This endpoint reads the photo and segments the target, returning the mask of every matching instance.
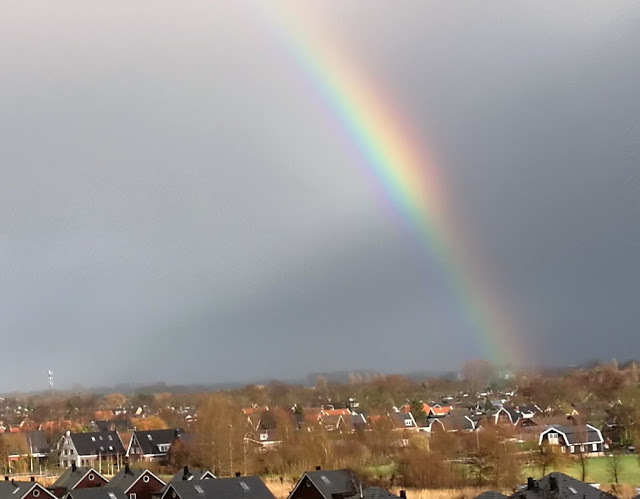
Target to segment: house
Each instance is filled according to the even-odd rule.
[[[7,459],[10,464],[20,459],[28,459],[30,472],[34,470],[38,465],[44,465],[50,453],[50,449],[44,432],[38,430],[15,433],[6,433],[0,434],[0,439],[3,443],[7,452]]]
[[[175,438],[180,436],[182,429],[167,429],[165,430],[133,431],[126,453],[126,456],[135,461],[156,461],[166,459],[169,450]]]
[[[216,478],[214,474],[207,470],[190,470],[188,466],[184,466],[184,468],[176,473],[169,482],[196,480],[214,479]]]
[[[349,470],[345,469],[324,471],[316,468],[316,471],[304,473],[295,486],[289,495],[288,499],[326,499],[347,498],[359,494],[360,484],[356,476]]]
[[[476,425],[470,417],[465,415],[457,415],[453,416],[449,416],[444,418],[438,418],[430,419],[429,422],[428,431],[431,432],[436,431],[440,429],[449,432],[460,432],[465,431],[470,432],[476,430]]]
[[[220,498],[229,499],[276,499],[270,491],[258,476],[237,476],[231,478],[199,480],[193,480],[170,482],[167,486],[165,491],[160,499],[216,499]]]
[[[559,472],[553,472],[538,480],[528,478],[527,485],[523,488],[510,496],[510,499],[618,499],[614,496],[604,492],[591,485]]]
[[[108,480],[93,468],[78,467],[73,463],[53,484],[49,489],[56,497],[61,498],[65,496],[71,490],[97,487],[101,487],[107,484]]]
[[[558,425],[548,427],[541,432],[539,438],[538,443],[540,446],[547,445],[560,448],[563,453],[575,454],[600,455],[604,450],[603,446],[604,442],[601,432],[596,428],[588,424],[586,425],[562,426]]]
[[[112,467],[119,464],[122,460],[125,454],[123,445],[118,435],[115,431],[107,431],[84,433],[71,433],[68,430],[58,443],[57,448],[60,467],[65,468],[73,464],[76,466],[94,466],[97,462],[100,468],[104,460]]]
[[[407,413],[395,412],[391,412],[388,416],[392,423],[394,429],[399,430],[417,430],[418,426],[411,412]]]
[[[114,488],[122,491],[127,499],[152,499],[153,495],[161,491],[165,486],[165,482],[163,481],[150,471],[146,469],[131,468],[127,462],[124,467],[111,479],[106,488],[112,489]]]
[[[493,415],[495,425],[496,424],[507,424],[525,426],[529,426],[537,424],[533,420],[534,417],[539,411],[536,406],[501,406]]]
[[[397,496],[384,489],[377,487],[371,487],[363,488],[361,483],[357,476],[349,470],[344,469],[338,470],[331,470],[323,471],[317,468],[314,472],[306,472],[299,480],[289,495],[288,499],[345,499],[350,498],[357,499],[397,499]],[[402,490],[400,497],[407,497]]]
[[[35,482],[33,478],[29,481],[9,481],[6,476],[4,481],[0,481],[0,499],[55,499],[55,496],[49,491],[41,485]]]
[[[77,489],[68,492],[63,499],[127,499],[127,497],[123,491],[118,489],[112,488],[110,489],[106,487],[93,487],[95,488]]]

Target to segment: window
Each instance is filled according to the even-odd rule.
[[[411,419],[406,419],[404,420],[405,426],[412,426],[412,422]]]
[[[12,494],[16,494],[20,489],[20,487],[15,488],[12,493]]]
[[[147,437],[150,442],[152,440],[152,436],[151,434],[147,434]]]
[[[559,442],[558,433],[552,432],[550,433],[548,433],[548,438],[549,444],[554,445],[558,445]]]
[[[324,483],[329,484],[330,484],[330,481],[325,475],[321,475],[321,478]]]
[[[113,440],[112,435],[108,435],[108,440],[112,441]]]
[[[204,491],[200,485],[195,485],[194,487],[198,494],[203,495],[204,495]]]
[[[585,450],[585,449],[584,445],[581,445],[580,448],[580,452],[584,452]]]
[[[575,451],[575,449],[573,445],[572,445],[570,446],[569,447],[570,453],[574,453]]]
[[[246,492],[250,490],[250,488],[245,481],[240,481],[239,483],[243,490]]]
[[[597,452],[598,448],[597,449],[597,444],[593,443],[595,444],[592,444],[592,450],[593,452]]]
[[[149,483],[150,479],[151,478],[147,475],[144,475],[142,479],[144,483]],[[133,499],[135,499],[134,497]]]
[[[577,490],[576,489],[572,487],[568,487],[570,491],[574,494],[577,494]]]
[[[94,443],[96,440],[95,436],[92,436],[91,439]]]
[[[112,451],[114,450],[113,446],[109,446],[109,450]]]
[[[136,493],[130,493],[129,495],[129,499],[136,499]],[[114,499],[113,497],[112,499]]]
[[[40,491],[37,489],[33,490],[33,494],[32,492],[33,497],[38,497],[40,495]]]
[[[95,477],[93,473],[91,473],[88,475],[88,479],[91,481],[93,481]]]

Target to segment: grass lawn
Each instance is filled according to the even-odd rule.
[[[605,456],[589,458],[587,463],[586,476],[587,481],[599,483],[611,483],[611,475],[609,465],[610,458]],[[637,455],[620,455],[620,482],[626,484],[636,487],[640,486],[640,464]],[[581,479],[581,470],[580,465],[576,462],[572,462],[565,469],[549,470],[549,471],[561,471],[577,479]],[[525,467],[524,471],[527,476],[539,477],[541,471],[534,467]]]

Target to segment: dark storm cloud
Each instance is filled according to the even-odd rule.
[[[0,38],[2,112],[0,116],[0,227],[0,328],[12,355],[3,357],[3,370],[24,373],[21,379],[0,383],[0,389],[43,387],[50,366],[61,386],[143,380],[195,382],[298,376],[313,371],[355,368],[393,370],[447,369],[484,352],[484,341],[460,316],[460,302],[443,289],[438,264],[415,251],[415,242],[354,159],[353,150],[293,61],[272,36],[264,18],[252,3],[179,5],[165,1],[149,5],[114,2],[98,6],[80,2],[42,3],[33,8],[17,3],[3,5]],[[460,227],[515,320],[518,339],[542,362],[574,362],[593,357],[629,357],[637,347],[640,231],[639,171],[640,151],[640,7],[634,2],[490,2],[449,5],[424,2],[323,2],[294,3],[306,27],[324,33],[371,77],[437,158]],[[183,362],[170,373],[163,366],[178,353]],[[109,375],[94,367],[112,361]]]

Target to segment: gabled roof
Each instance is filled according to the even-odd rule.
[[[116,431],[100,431],[102,432],[78,433],[72,433],[69,435],[79,456],[95,456],[100,455],[104,456],[124,454],[124,447]]]
[[[416,422],[411,413],[389,412],[389,417],[393,423],[396,428],[417,428]]]
[[[118,488],[96,487],[90,487],[92,488],[77,489],[71,490],[66,494],[65,499],[128,499],[124,491]]]
[[[133,431],[133,436],[137,441],[143,455],[162,455],[166,454],[166,451],[161,451],[158,447],[158,445],[162,445],[171,444],[177,436],[179,436],[182,431],[181,429],[167,429],[165,430]]]
[[[60,488],[70,490],[74,488],[85,476],[91,472],[100,477],[106,482],[108,481],[105,478],[93,468],[79,467],[72,466],[67,468],[53,484],[51,487],[55,489]]]
[[[559,472],[553,472],[538,480],[529,479],[528,483],[526,487],[510,496],[511,499],[618,499],[614,496],[606,493],[586,483]]]
[[[179,471],[171,478],[170,482],[196,480],[213,479],[217,478],[210,471],[206,470],[192,470],[187,466]]]
[[[212,480],[201,480],[179,481],[169,483],[162,498],[172,497],[167,495],[170,490],[174,490],[180,499],[216,499],[220,498],[229,499],[275,499],[273,495],[258,476],[244,476],[240,477],[225,478]]]
[[[158,482],[159,481],[163,487],[166,483],[147,469],[132,468],[127,465],[119,471],[109,482],[105,487],[112,488],[116,488],[123,491],[125,493],[139,480],[145,475],[155,478]],[[148,481],[150,480],[144,479]]]
[[[33,455],[38,454],[49,454],[51,450],[44,432],[40,430],[35,430],[31,431],[25,432],[23,434],[28,445]]]
[[[322,496],[326,499],[335,499],[341,497],[351,497],[359,492],[354,474],[350,470],[344,469],[339,470],[321,470],[310,472],[306,472],[300,479],[289,496],[293,496],[297,488],[307,479],[311,482]]]
[[[29,481],[0,481],[0,499],[21,499],[30,493],[34,487],[52,498],[55,498],[52,494],[38,483]]]

